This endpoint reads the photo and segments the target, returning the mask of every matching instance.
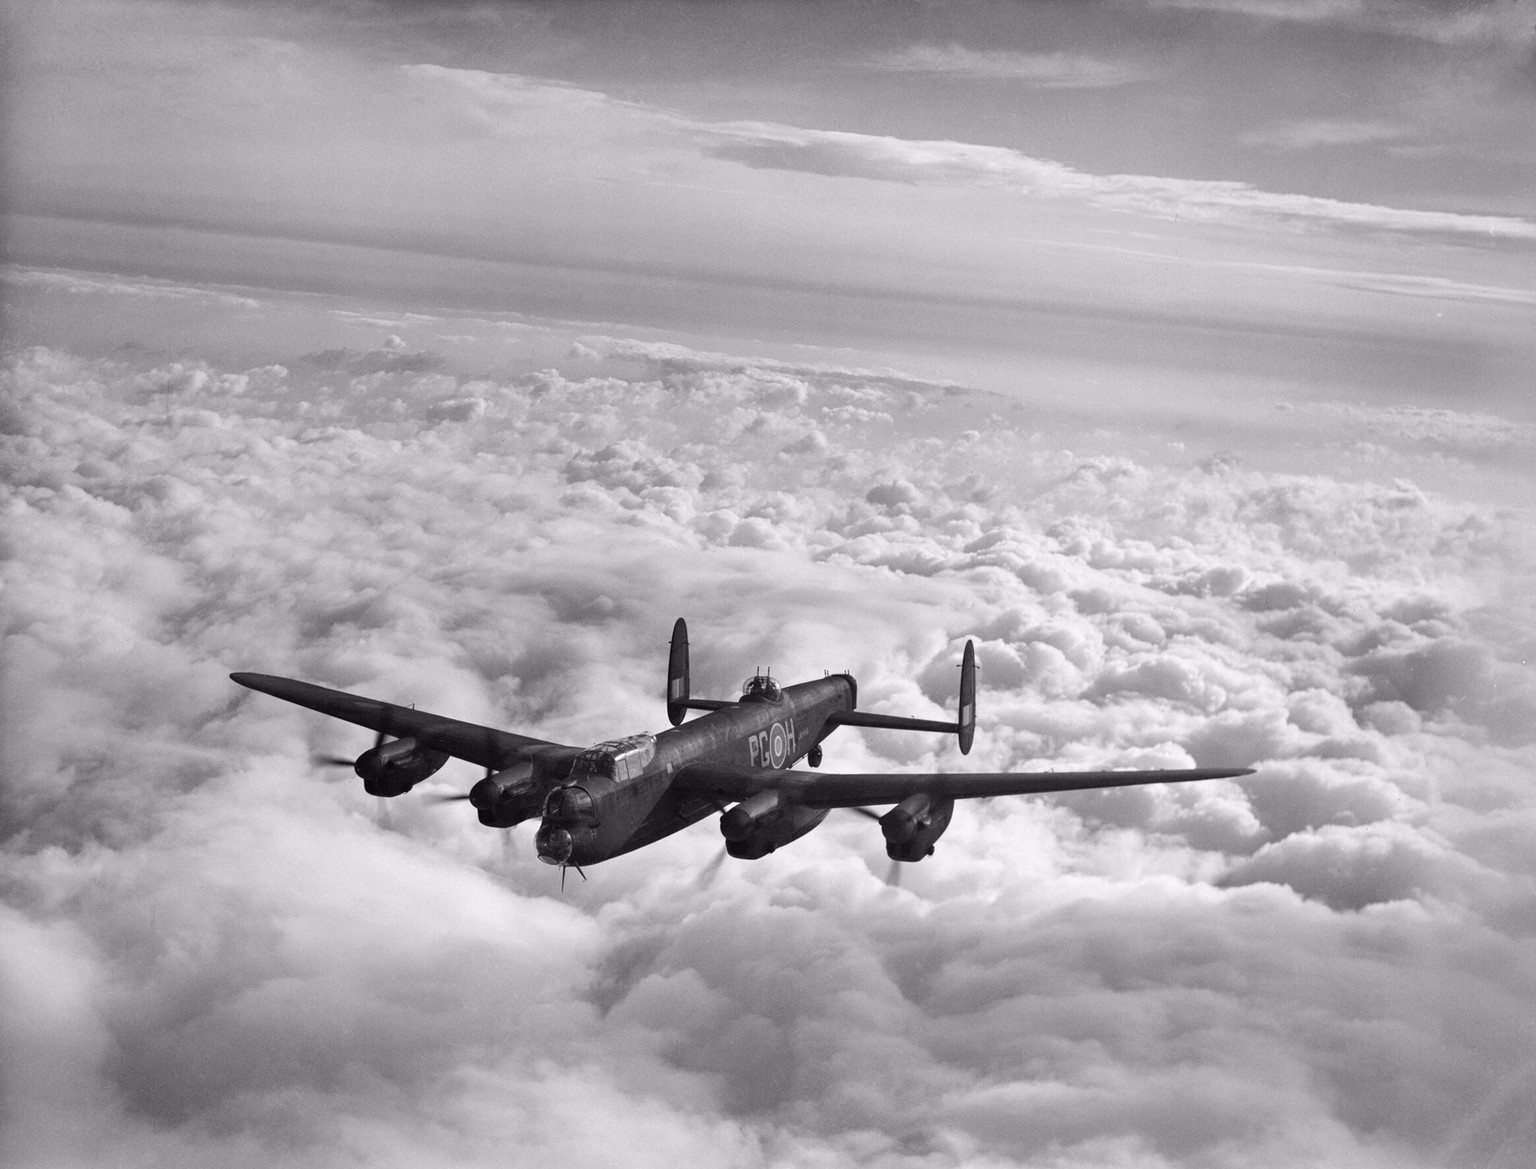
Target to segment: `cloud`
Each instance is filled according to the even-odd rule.
[[[1498,740],[1517,743],[1528,742],[1536,735],[1536,687],[1524,663],[1499,663],[1492,647],[1449,635],[1430,639],[1412,639],[1406,647],[1401,642],[1368,653],[1354,664],[1354,669],[1370,683],[1370,696],[1377,701],[1399,701],[1419,713],[1434,716],[1453,713],[1484,725]]]
[[[1472,3],[1441,3],[1434,0],[1226,0],[1144,0],[1153,9],[1196,9],[1239,15],[1264,21],[1341,27],[1418,39],[1442,44],[1523,48],[1532,44],[1531,6],[1528,2],[1500,3],[1495,0],[1476,0]]]
[[[617,101],[604,94],[517,76],[423,65],[407,67],[408,76],[450,94],[472,122],[496,134],[519,137],[543,131],[548,114],[577,112],[583,119],[612,116],[591,129],[596,136],[643,136],[673,150],[691,149],[709,157],[754,168],[885,182],[1002,190],[1033,197],[1072,200],[1109,210],[1212,223],[1279,224],[1329,230],[1387,232],[1521,243],[1536,241],[1536,224],[1516,216],[1402,208],[1284,192],[1265,191],[1244,182],[1132,174],[1095,174],[1007,147],[954,140],[920,140],[761,121],[706,121],[655,106]],[[1086,67],[1069,59],[1061,67],[1063,77]]]
[[[875,56],[862,63],[865,68],[898,73],[917,73],[980,80],[1015,81],[1037,88],[1066,89],[1113,87],[1146,80],[1151,74],[1140,66],[1069,53],[1030,53],[1002,50],[976,50],[952,43],[946,46],[920,44],[898,51]]]
[[[1319,148],[1399,141],[1413,133],[1407,128],[1386,122],[1336,119],[1311,119],[1280,124],[1246,134],[1240,140],[1246,145],[1296,151]]]
[[[380,344],[250,366],[192,347],[177,358],[23,350],[6,367],[5,515],[0,1000],[7,1116],[0,1152],[9,1163],[458,1164],[508,1157],[601,1165],[634,1143],[639,1164],[1435,1164],[1450,1131],[1469,1149],[1524,1139],[1503,1101],[1527,1060],[1530,745],[1516,732],[1530,693],[1530,521],[1399,484],[1082,454],[1079,439],[989,395],[891,370],[780,362],[616,338],[586,338],[567,367],[496,376],[380,334]],[[518,829],[508,846],[453,805],[368,799],[347,770],[316,771],[309,756],[362,751],[368,734],[233,688],[228,669],[269,669],[573,743],[659,725],[665,629],[689,616],[697,692],[728,697],[758,663],[787,678],[850,667],[866,708],[936,715],[952,707],[959,647],[975,636],[982,665],[981,730],[967,760],[945,741],[843,729],[828,744],[828,769],[1257,764],[1243,782],[972,804],[894,890],[877,831],[849,814],[766,860],[708,869],[720,842],[708,824],[591,871],[562,895]],[[1385,415],[1381,442],[1412,447],[1417,430],[1497,429],[1476,416]],[[455,764],[428,791],[462,791],[477,774]]]
[[[1525,305],[1536,304],[1536,291],[1514,288],[1477,284],[1438,277],[1368,273],[1341,274],[1340,282],[1346,286],[1384,292],[1395,295],[1500,304]]]
[[[1265,191],[1242,182],[1124,174],[1096,175],[1004,147],[940,140],[924,141],[760,123],[725,123],[698,128],[708,153],[753,167],[882,181],[993,188],[1041,197],[1074,199],[1111,210],[1216,222],[1253,223],[1273,222],[1322,228],[1439,235],[1463,239],[1484,236],[1516,243],[1536,240],[1536,225],[1518,217],[1407,209],[1298,194]]]
[[[189,302],[205,302],[222,306],[252,309],[261,307],[261,300],[231,291],[216,288],[188,286],[165,281],[131,280],[115,274],[42,269],[7,266],[0,274],[0,283],[19,288],[32,288],[82,297],[101,294]]]
[[[1264,880],[1291,887],[1303,896],[1316,898],[1338,909],[1358,910],[1374,904],[1428,895],[1444,895],[1438,883],[1455,880],[1466,861],[1452,857],[1422,834],[1399,824],[1386,824],[1357,829],[1331,825],[1291,835],[1282,841],[1267,845],[1233,870],[1226,883],[1237,886]]]

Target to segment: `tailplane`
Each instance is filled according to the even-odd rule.
[[[956,735],[962,754],[967,754],[972,746],[974,735],[976,692],[976,664],[973,642],[968,640],[962,657],[959,706],[956,722],[899,717],[854,710],[835,712],[828,719],[828,726],[845,725],[894,730],[916,730]]]

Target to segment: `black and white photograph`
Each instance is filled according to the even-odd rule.
[[[0,1165],[18,1169],[1525,1169],[1536,1155],[1536,0],[0,0]]]

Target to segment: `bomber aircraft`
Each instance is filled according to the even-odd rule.
[[[895,805],[878,818],[891,860],[914,863],[929,855],[950,821],[955,800],[1234,777],[1252,773],[1252,769],[1115,770],[1002,773],[893,773],[815,774],[791,769],[801,759],[818,769],[823,759],[822,743],[839,725],[955,734],[962,754],[971,748],[975,725],[976,667],[973,643],[964,645],[955,722],[899,717],[858,710],[856,680],[846,672],[783,687],[762,672],[747,680],[738,700],[692,698],[686,623],[678,618],[672,633],[667,682],[668,731],[637,734],[584,747],[558,744],[285,678],[241,671],[230,678],[244,686],[374,731],[378,740],[352,764],[368,793],[386,798],[404,794],[454,757],[485,767],[486,774],[463,798],[477,809],[481,823],[502,829],[539,816],[535,845],[540,860],[562,868],[592,865],[647,845],[717,813],[729,856],[757,859],[812,831],[832,809]],[[689,710],[707,713],[685,723]]]

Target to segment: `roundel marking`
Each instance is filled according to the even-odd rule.
[[[787,739],[783,725],[775,722],[770,729],[770,759],[773,767],[779,767],[783,765],[787,755]]]

